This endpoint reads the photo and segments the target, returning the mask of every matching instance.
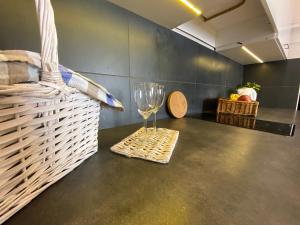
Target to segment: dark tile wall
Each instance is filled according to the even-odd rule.
[[[103,128],[138,122],[141,121],[132,97],[133,85],[138,81],[155,81],[165,84],[167,93],[180,89],[186,95],[189,105],[189,113],[197,113],[215,107],[216,98],[227,95],[228,91],[241,83],[243,76],[243,66],[173,32],[103,0],[52,0],[55,13],[59,40],[59,56],[61,64],[80,72],[84,75],[102,84],[124,103],[126,109],[124,113],[115,112],[106,109],[102,110],[101,123]],[[40,42],[33,0],[11,0],[9,1],[0,1],[0,49],[23,49],[39,51]],[[161,118],[169,117],[164,106],[157,116]]]
[[[258,98],[262,106],[266,107],[283,108],[288,108],[295,109],[297,104],[300,81],[300,59],[292,59],[290,60],[278,61],[261,64],[248,65],[244,67],[244,81],[256,82],[262,85],[262,89],[258,96]]]

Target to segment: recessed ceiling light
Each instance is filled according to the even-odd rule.
[[[262,63],[263,63],[263,61],[251,51],[246,47],[244,46],[242,46],[242,49],[255,59],[259,62]]]
[[[190,1],[186,0],[178,0],[181,2],[186,6],[196,13],[197,15],[201,15],[202,13],[202,11],[193,5]]]

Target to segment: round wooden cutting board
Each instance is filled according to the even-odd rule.
[[[188,104],[186,99],[183,93],[179,91],[174,91],[168,96],[167,105],[170,114],[176,118],[181,118],[185,116],[187,112]]]

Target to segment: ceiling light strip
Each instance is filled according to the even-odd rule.
[[[262,63],[264,63],[262,60],[251,51],[246,47],[244,46],[242,46],[242,49],[251,56],[259,62]]]
[[[186,6],[196,13],[197,15],[201,15],[202,13],[202,11],[196,7],[190,2],[187,0],[178,0],[181,2]]]

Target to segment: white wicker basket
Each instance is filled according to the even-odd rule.
[[[42,44],[43,81],[38,84],[32,84],[0,85],[0,225],[6,220],[24,206],[45,189],[71,171],[87,158],[96,152],[98,147],[98,126],[100,110],[100,103],[81,93],[64,85],[59,74],[56,74],[58,65],[56,32],[53,13],[50,0],[36,0],[37,9],[40,25]]]

